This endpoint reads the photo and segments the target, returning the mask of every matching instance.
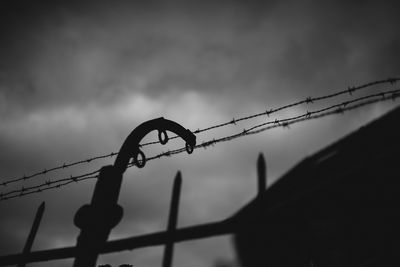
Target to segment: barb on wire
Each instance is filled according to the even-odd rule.
[[[273,122],[266,122],[252,127],[247,130],[251,131],[269,124],[276,124],[280,123],[285,124],[288,122],[302,118],[306,118],[311,116],[315,114],[321,113],[330,110],[335,109],[335,113],[343,113],[348,105],[351,104],[370,99],[374,98],[381,97],[381,100],[387,100],[399,97],[400,89],[395,89],[397,90],[392,90],[386,91],[382,93],[378,93],[369,95],[337,104],[333,105],[314,111],[311,112],[307,111],[306,113],[293,117],[285,119],[277,120]],[[391,95],[388,97],[384,96],[387,94]]]
[[[275,121],[271,121],[264,123],[259,124],[247,129],[246,132],[241,132],[221,138],[215,139],[211,142],[204,142],[196,146],[195,149],[202,147],[206,148],[211,145],[218,143],[230,141],[234,139],[249,135],[257,134],[271,129],[281,127],[283,128],[293,124],[301,122],[324,117],[341,113],[359,108],[379,102],[391,100],[396,100],[400,95],[400,89],[396,90],[392,90],[390,95],[380,98],[370,99],[374,96],[358,98],[358,102],[357,100],[351,101],[355,105],[349,105],[345,102],[325,108],[310,112],[308,110],[306,113],[296,116],[280,120],[283,124],[276,124]],[[182,153],[185,150],[180,149],[173,151],[175,154]],[[343,107],[345,103],[347,105]],[[378,95],[377,93],[375,97]]]
[[[256,125],[235,134],[203,142],[195,146],[194,149],[202,148],[206,148],[222,142],[226,142],[243,136],[256,134],[271,129],[280,127],[284,128],[296,123],[319,118],[340,113],[341,113],[375,103],[390,100],[396,100],[400,95],[400,88],[395,90],[385,91],[384,96],[380,93],[370,95],[362,97],[349,101],[342,102],[331,106],[313,111],[307,111],[306,113],[288,118],[278,120],[274,120]],[[164,156],[169,156],[181,153],[185,151],[185,147],[164,152],[149,158],[148,161],[160,158]],[[135,165],[131,163],[127,167],[132,167]],[[350,105],[354,103],[357,104]]]
[[[47,180],[43,183],[40,184],[27,187],[21,187],[21,189],[15,189],[1,194],[0,200],[11,195],[19,195],[24,192],[29,191],[33,191],[41,189],[43,190],[43,188],[46,189],[54,185],[56,186],[63,183],[68,181],[77,182],[87,177],[91,176],[95,177],[99,174],[100,170],[96,170],[91,172],[75,176],[70,175],[70,177],[53,180]]]
[[[330,111],[326,111],[319,114],[315,112],[314,111],[315,115],[311,115],[310,117],[303,117],[295,119],[289,122],[287,122],[289,125],[301,122],[308,120],[316,119],[332,115],[343,113],[347,111],[353,110],[365,106],[379,102],[396,99],[396,98],[400,97],[400,90],[398,90],[398,92],[391,95],[391,96],[379,99],[374,99],[366,101],[343,108],[340,108],[334,109]],[[276,126],[272,126],[262,127],[260,125],[256,125],[258,126],[253,127],[252,126],[253,130],[249,131],[247,135],[257,134],[273,128],[276,128]]]
[[[18,191],[13,193],[12,195],[8,196],[10,194],[1,194],[0,192],[0,201],[16,198],[37,193],[40,193],[44,191],[55,189],[62,187],[75,182],[78,182],[91,179],[98,178],[98,175],[94,175],[92,176],[88,176],[84,177],[74,180],[67,180],[61,183],[52,186],[48,186],[44,188],[40,188],[29,190],[28,188],[24,188],[26,189],[25,191],[19,190]]]
[[[313,111],[308,111],[302,114],[282,119],[277,119],[262,123],[256,125],[239,132],[235,134],[203,142],[195,146],[194,149],[211,147],[218,143],[230,141],[237,138],[249,135],[257,134],[271,129],[281,127],[286,128],[293,124],[309,120],[320,118],[331,115],[342,113],[368,105],[379,102],[391,100],[396,100],[400,95],[400,89],[397,89],[374,94],[343,102]],[[6,193],[0,193],[0,201],[14,198],[36,193],[39,193],[43,191],[62,187],[71,183],[96,178],[98,177],[99,170],[97,170],[92,172],[76,176],[51,181],[49,180],[42,184],[30,187],[23,187],[20,189],[10,191]],[[170,150],[148,158],[147,161],[148,161],[178,154],[179,154],[187,150],[183,147],[174,150]],[[128,168],[134,166],[134,163],[129,163]]]
[[[279,111],[303,104],[308,104],[317,102],[323,100],[336,97],[340,95],[348,94],[352,95],[356,91],[370,87],[375,85],[382,84],[390,83],[392,85],[399,81],[400,81],[400,78],[389,78],[387,79],[379,80],[371,82],[358,86],[352,86],[345,90],[340,91],[327,95],[319,97],[308,97],[304,100],[299,101],[286,105],[280,107],[275,109],[268,109],[263,112],[247,116],[242,117],[237,119],[234,118],[230,121],[215,125],[206,128],[194,130],[193,133],[197,134],[208,131],[218,128],[224,127],[228,125],[237,125],[237,123],[243,121],[266,115],[269,117],[270,115]],[[0,186],[6,186],[9,184],[21,181],[25,181],[32,178],[49,173],[54,171],[68,168],[74,166],[91,162],[96,160],[101,159],[112,157],[117,155],[117,152],[112,152],[112,153],[104,155],[97,156],[82,160],[70,163],[64,163],[58,166],[28,175],[24,175],[19,178],[11,179],[1,182]],[[161,141],[153,141],[139,145],[142,147],[157,144]],[[176,139],[178,136],[173,136],[169,139]]]
[[[97,156],[79,161],[78,161],[71,163],[63,163],[62,165],[54,167],[49,169],[45,169],[42,171],[37,172],[29,175],[23,175],[22,177],[8,180],[0,183],[0,185],[5,186],[16,182],[23,181],[42,175],[58,170],[64,169],[77,165],[85,163],[90,163],[91,161],[112,157],[118,154],[119,153],[114,152],[110,153],[111,154]]]
[[[328,99],[336,97],[342,95],[349,94],[349,89],[345,90],[339,91],[338,92],[323,96],[317,97],[308,97],[304,100],[302,100],[289,104],[280,107],[275,109],[270,109],[263,112],[243,117],[227,122],[208,127],[197,131],[197,133],[203,132],[222,127],[235,123],[251,119],[258,117],[267,115],[268,116],[279,111],[290,108],[300,105],[305,104],[315,103],[319,101]],[[369,87],[374,85],[383,84],[387,83],[394,84],[398,81],[400,81],[400,78],[387,78],[389,79],[380,80],[368,83],[358,86],[349,87],[352,93]]]

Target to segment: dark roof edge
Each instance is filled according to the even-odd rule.
[[[333,143],[320,151],[302,160],[285,174],[262,195],[252,200],[236,213],[232,218],[237,219],[248,217],[253,206],[263,203],[268,203],[268,211],[281,208],[293,199],[300,198],[316,188],[328,186],[353,169],[361,168],[363,164],[372,164],[384,154],[394,154],[400,150],[400,127],[395,124],[400,124],[400,106],[393,110]],[[339,163],[342,168],[337,168]]]

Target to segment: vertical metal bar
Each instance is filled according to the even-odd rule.
[[[81,229],[81,231],[77,241],[77,254],[72,267],[96,267],[96,264],[100,249],[104,246],[113,227],[115,227],[121,220],[123,213],[123,209],[117,203],[122,181],[122,174],[112,166],[105,166],[100,171],[99,177],[93,194],[91,204],[82,206],[75,215],[74,222],[77,227]]]
[[[82,230],[81,231],[77,241],[77,255],[75,259],[73,267],[95,267],[100,250],[105,246],[111,229],[117,225],[121,219],[123,214],[123,208],[117,204],[121,186],[123,175],[129,164],[129,162],[133,157],[134,163],[137,167],[144,167],[146,160],[145,156],[140,149],[140,142],[145,135],[154,130],[164,133],[164,139],[159,135],[160,139],[160,143],[165,144],[168,140],[164,131],[169,130],[175,133],[186,141],[186,150],[191,153],[196,143],[196,136],[191,132],[175,122],[159,118],[142,123],[131,132],[122,145],[113,166],[106,166],[101,169],[99,176],[93,195],[91,203],[80,208],[76,214],[74,220],[75,225]],[[170,219],[171,229],[175,227],[176,219]],[[177,211],[171,211],[171,214],[176,213],[175,218],[177,215]],[[137,160],[139,155],[142,157],[141,161]],[[173,248],[169,245],[168,252]],[[173,203],[175,198],[173,196]]]
[[[179,203],[181,188],[182,180],[181,173],[179,170],[174,181],[171,202],[169,217],[168,224],[167,228],[168,240],[165,246],[164,255],[162,265],[162,267],[171,267],[172,263],[174,244],[174,233],[176,229],[178,215]]]
[[[21,267],[25,267],[26,265],[26,258],[29,254],[30,252],[35,238],[41,221],[45,208],[45,202],[42,202],[40,206],[38,207],[33,224],[32,225],[31,229],[24,247],[21,259],[21,262],[16,266]]]
[[[262,153],[260,153],[257,161],[257,165],[258,183],[258,196],[256,197],[260,197],[263,192],[265,192],[267,185],[266,168],[266,164],[265,159]]]

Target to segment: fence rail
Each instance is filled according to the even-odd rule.
[[[98,254],[104,254],[155,246],[165,245],[167,247],[173,245],[174,243],[231,234],[240,227],[240,222],[231,217],[225,220],[194,226],[185,227],[178,229],[170,227],[165,231],[158,232],[110,241],[109,241],[99,248]],[[26,253],[9,255],[5,256],[0,256],[0,266],[16,265],[22,260],[27,263],[74,258],[78,255],[78,248],[75,246],[56,249],[37,251]],[[260,153],[257,163],[258,179],[258,192],[259,196],[265,190],[266,180],[266,165],[264,156]],[[174,210],[172,216],[177,219],[177,202],[176,198],[179,198],[180,190],[176,188],[180,186],[181,178],[179,171],[173,183],[175,184],[172,196],[171,206],[171,210]],[[165,253],[169,259],[164,263],[163,267],[168,267],[172,266],[172,251],[166,249]]]
[[[237,222],[232,219],[201,225],[176,229],[182,180],[180,172],[175,177],[172,193],[168,226],[166,231],[112,241],[107,241],[111,229],[118,224],[122,217],[122,208],[117,204],[122,178],[131,158],[136,162],[141,153],[139,145],[140,140],[149,132],[153,130],[164,132],[168,129],[180,135],[187,143],[186,149],[190,154],[196,143],[194,135],[188,130],[173,122],[161,118],[143,123],[133,130],[124,143],[113,166],[106,166],[101,169],[90,204],[82,206],[75,215],[74,224],[81,229],[76,246],[57,249],[29,252],[32,245],[44,211],[44,203],[40,206],[32,227],[31,233],[26,243],[23,253],[0,257],[0,266],[15,265],[23,266],[27,263],[71,258],[75,258],[73,267],[95,267],[99,254],[130,250],[151,246],[165,245],[162,267],[172,267],[173,249],[175,243],[190,240],[234,233]],[[264,157],[260,154],[258,162],[258,187],[264,187],[266,176]],[[259,188],[258,193],[262,192],[266,188]]]
[[[104,254],[118,252],[128,250],[133,250],[141,248],[164,245],[171,241],[174,243],[223,235],[224,235],[233,233],[235,228],[233,223],[223,221],[221,222],[217,222],[183,228],[175,230],[173,234],[166,231],[159,232],[111,241],[108,241],[99,251],[100,254]],[[26,262],[38,262],[56,260],[69,258],[73,258],[77,255],[77,251],[76,247],[68,247],[64,248],[46,250],[31,252],[26,258]],[[0,266],[16,265],[19,261],[21,257],[21,254],[14,254],[0,257]]]

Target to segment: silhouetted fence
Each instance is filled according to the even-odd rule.
[[[238,118],[233,118],[232,120],[205,128],[194,130],[193,133],[197,134],[209,131],[218,128],[229,126],[238,126],[239,122],[248,120],[259,117],[266,117],[267,121],[242,130],[236,133],[218,138],[212,139],[195,145],[193,149],[204,148],[223,142],[227,142],[240,137],[256,134],[279,127],[288,128],[290,125],[335,114],[341,114],[347,111],[357,109],[364,106],[383,101],[394,100],[400,96],[400,89],[382,91],[338,103],[315,110],[305,112],[291,117],[270,119],[268,117],[277,112],[303,104],[312,104],[324,100],[345,95],[352,97],[354,93],[360,90],[369,88],[370,86],[382,84],[389,84],[394,85],[400,78],[390,78],[388,79],[376,81],[357,86],[353,86],[338,92],[318,97],[308,97],[305,99],[273,109],[267,109],[262,112]],[[55,189],[74,183],[91,179],[95,179],[99,177],[100,170],[95,170],[90,172],[51,180],[49,179],[42,183],[30,186],[23,186],[18,189],[6,191],[0,191],[0,201],[3,201]],[[18,182],[23,182],[27,180],[59,170],[82,164],[89,163],[99,159],[109,158],[119,155],[115,151],[108,154],[97,156],[70,163],[64,163],[61,165],[31,174],[16,178],[7,179],[0,183],[1,187],[5,188],[9,185]],[[154,160],[185,152],[187,148],[183,147],[173,150],[164,152],[147,158],[146,161]],[[140,144],[140,147],[161,143],[160,140]],[[174,139],[180,137],[176,135],[169,139]],[[130,163],[127,167],[131,167],[136,164]],[[141,163],[140,159],[137,163]]]
[[[229,218],[225,220],[211,223],[176,229],[178,218],[179,201],[182,179],[181,174],[179,171],[174,180],[167,230],[160,232],[121,239],[107,242],[98,247],[94,252],[96,259],[99,254],[103,254],[154,246],[165,245],[162,267],[172,267],[172,262],[174,244],[178,242],[230,234],[234,233],[236,228],[239,227],[239,223],[233,219]],[[22,254],[9,255],[0,257],[0,266],[14,265],[23,266],[27,263],[56,260],[70,258],[76,258],[81,254],[78,246],[30,252],[30,248],[37,230],[40,219],[36,216],[33,228],[35,233],[31,232]],[[261,153],[257,161],[258,178],[258,194],[260,194],[265,190],[266,180],[266,166],[264,158]],[[44,207],[44,203],[40,206],[39,217],[43,214]],[[96,266],[94,261],[94,265],[84,265],[88,267]],[[109,215],[105,213],[106,218]]]
[[[117,156],[114,165],[106,166],[97,171],[77,176],[51,181],[45,183],[0,194],[0,200],[8,199],[55,188],[78,181],[97,178],[96,184],[91,203],[83,206],[77,212],[74,219],[75,225],[81,229],[76,246],[31,252],[31,248],[35,238],[44,210],[44,202],[39,208],[22,253],[0,257],[0,266],[12,265],[25,266],[26,263],[74,258],[74,267],[95,267],[98,256],[102,254],[160,245],[165,246],[162,267],[172,267],[174,243],[185,241],[235,233],[245,222],[238,221],[237,217],[233,217],[220,221],[177,229],[179,203],[182,180],[181,173],[177,173],[173,186],[168,223],[166,231],[126,238],[112,241],[108,241],[108,237],[111,231],[122,219],[122,207],[117,204],[124,171],[131,166],[144,167],[146,161],[184,152],[191,154],[195,148],[206,147],[221,142],[229,141],[239,137],[254,134],[276,127],[287,127],[291,124],[340,113],[374,103],[391,99],[395,99],[400,96],[400,89],[368,95],[320,109],[284,119],[277,119],[259,124],[235,134],[197,144],[195,135],[175,122],[160,118],[146,122],[135,128],[125,141],[118,153],[114,153],[60,166],[31,175],[2,182],[2,186],[19,181],[25,180],[50,171],[67,167],[100,158]],[[274,110],[270,110],[200,130],[193,131],[199,133],[259,116],[268,116],[274,112],[304,103],[309,103],[347,93],[351,94],[356,90],[378,83],[395,83],[399,79],[389,79],[371,83],[322,97],[306,99]],[[141,146],[159,143],[166,144],[169,140],[167,130],[177,134],[170,139],[181,137],[186,143],[185,147],[147,158],[141,150]],[[258,175],[258,197],[264,192],[266,187],[266,165],[263,157],[260,153],[257,165]],[[139,144],[143,137],[153,130],[158,131],[159,141],[143,144]]]
[[[44,202],[39,208],[30,233],[22,254],[11,255],[0,257],[0,266],[11,265],[25,266],[26,263],[71,258],[75,258],[73,267],[96,267],[97,258],[101,254],[129,250],[150,246],[165,245],[162,267],[168,267],[172,266],[174,243],[183,241],[233,233],[237,224],[234,220],[228,219],[223,221],[183,228],[176,229],[182,180],[181,173],[177,173],[173,186],[167,230],[162,232],[112,241],[107,241],[111,229],[117,225],[122,218],[122,207],[117,204],[123,175],[131,160],[137,167],[143,167],[146,162],[146,157],[140,149],[140,140],[151,131],[158,130],[160,143],[164,144],[168,142],[167,130],[173,132],[184,139],[186,143],[185,149],[190,155],[196,144],[196,138],[193,133],[174,122],[162,118],[158,118],[141,124],[131,132],[123,144],[113,166],[104,166],[100,172],[90,204],[82,206],[77,212],[74,219],[74,223],[81,231],[78,237],[76,246],[57,249],[29,252],[36,234],[44,211]],[[265,190],[265,159],[260,155],[258,162],[259,195]]]

